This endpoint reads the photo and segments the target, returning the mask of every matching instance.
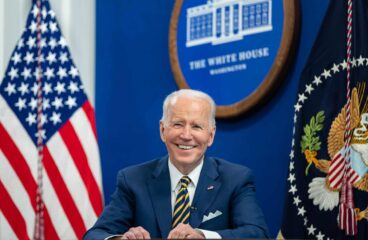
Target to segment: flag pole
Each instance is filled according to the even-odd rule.
[[[42,109],[43,105],[42,86],[42,49],[41,42],[42,38],[41,25],[41,14],[42,10],[41,5],[41,0],[36,1],[38,11],[37,14],[37,58],[36,79],[38,88],[37,89],[37,145],[38,158],[37,165],[37,182],[36,205],[35,221],[34,238],[36,240],[44,240],[44,215],[43,192],[43,151],[44,145],[43,136]]]

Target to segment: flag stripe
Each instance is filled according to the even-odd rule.
[[[61,176],[63,176],[63,180],[72,198],[77,206],[83,220],[85,226],[90,226],[96,221],[97,217],[89,200],[88,192],[84,185],[83,181],[72,159],[66,146],[59,133],[56,133],[49,141],[47,145],[49,153],[53,161],[54,166],[55,165]]]
[[[331,164],[328,176],[329,176],[330,186],[333,188],[340,188],[342,183],[343,172],[344,168],[344,163],[345,161],[340,152],[333,158],[333,160]]]
[[[102,210],[102,206],[103,206],[101,194],[97,183],[90,168],[88,166],[88,161],[86,155],[82,150],[83,149],[78,137],[77,136],[75,131],[70,122],[66,122],[64,126],[59,131],[65,144],[66,145],[79,172],[87,189],[89,189],[89,198],[92,204],[94,210],[97,216]]]
[[[54,163],[52,158],[46,146],[44,149],[44,166],[48,175],[52,185],[55,190],[56,194],[57,195],[66,215],[68,218],[75,233],[80,240],[86,230],[84,223],[78,209],[73,200],[57,167]]]
[[[31,199],[35,199],[36,195],[36,184],[32,175],[30,169],[22,155],[17,147],[12,140],[8,133],[5,129],[3,124],[0,123],[0,139],[3,139],[0,142],[0,148],[3,152],[5,156],[9,161],[10,164],[21,181],[28,193]]]
[[[9,163],[1,149],[0,151],[0,182],[5,183],[6,179],[12,179],[12,181],[7,183],[3,186],[5,190],[11,199],[12,203],[14,204],[15,210],[19,212],[22,216],[22,220],[25,222],[33,222],[35,217],[34,211],[29,197],[27,192],[24,188],[18,177]],[[32,226],[28,224],[25,229],[30,237],[33,235],[33,230]],[[12,205],[10,209],[14,210]],[[13,229],[17,229],[19,226]]]
[[[1,228],[0,235],[0,239],[17,239],[17,237],[15,233],[11,227],[7,219],[3,214],[0,206],[0,230]]]
[[[341,153],[339,152],[334,158],[331,164],[328,176],[329,176],[330,186],[333,188],[341,188],[344,170],[345,160]],[[361,178],[351,166],[349,166],[348,171],[348,176],[349,182],[353,184],[360,180]]]
[[[45,229],[45,239],[58,239],[60,238],[57,233],[51,220],[50,215],[48,211],[47,206],[44,210]]]
[[[3,212],[15,234],[16,234],[17,238],[22,239],[28,239],[30,238],[26,230],[27,229],[26,224],[21,214],[9,195],[1,181],[0,182],[0,197],[1,195],[0,208],[2,212]]]
[[[361,178],[351,166],[349,166],[348,173],[349,182],[353,184],[359,180],[361,179]]]
[[[43,174],[43,188],[44,190],[43,199],[46,207],[45,210],[52,209],[49,214],[52,224],[58,236],[55,239],[78,239],[74,232],[70,223],[64,211],[57,195],[51,183],[51,181],[48,176],[44,169]],[[45,221],[45,227],[49,225]],[[52,239],[54,238],[46,238],[46,235],[44,239]],[[46,221],[46,216],[44,220]]]
[[[341,161],[343,158],[340,152],[338,152],[337,156],[336,154],[332,161],[331,166],[332,170],[333,169],[337,166],[335,165],[340,165],[341,163]]]
[[[88,121],[89,122],[95,136],[96,141],[97,140],[97,136],[96,123],[95,119],[94,110],[90,102],[88,101],[86,101],[82,106],[82,108],[84,111],[87,117]]]
[[[30,199],[33,199],[32,206],[35,207],[36,188],[36,184],[34,178],[31,173],[31,171],[24,158],[12,140],[8,133],[4,128],[3,124],[0,123],[0,138],[3,141],[0,141],[0,148],[3,152],[6,158],[8,159],[9,163],[14,170],[19,179],[28,193]]]
[[[93,129],[94,127],[91,121],[94,121],[93,110],[92,108],[87,108],[87,110],[83,109],[76,110],[75,114],[71,117],[70,121],[76,133],[79,138],[80,142],[87,157],[88,165],[91,169],[91,170],[99,188],[99,192],[102,193],[102,181],[101,168],[99,158],[99,154],[96,136]],[[82,106],[90,106],[89,101],[88,101]],[[92,124],[85,124],[90,123]]]

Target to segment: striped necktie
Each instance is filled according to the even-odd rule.
[[[189,223],[190,210],[190,206],[189,195],[187,188],[189,184],[191,181],[189,177],[187,176],[183,176],[180,180],[180,188],[176,198],[173,216],[172,227],[173,228],[174,228],[180,223],[185,223],[185,224]]]

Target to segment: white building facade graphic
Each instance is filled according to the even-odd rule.
[[[207,4],[196,6],[187,9],[186,22],[187,20],[186,37],[186,47],[190,47],[210,43],[214,45],[226,43],[243,39],[244,36],[272,30],[272,0],[208,0]]]

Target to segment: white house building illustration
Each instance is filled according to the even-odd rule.
[[[193,7],[187,9],[186,22],[187,20],[186,37],[186,46],[189,47],[210,43],[214,45],[240,40],[245,36],[272,30],[272,0],[208,0],[206,4]]]

